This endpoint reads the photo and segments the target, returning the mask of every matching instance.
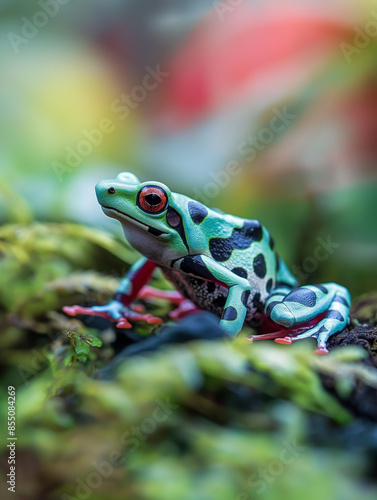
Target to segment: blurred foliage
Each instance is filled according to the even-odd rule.
[[[64,305],[72,305],[78,303],[90,305],[106,303],[113,297],[120,279],[138,256],[135,251],[124,242],[120,242],[107,233],[101,230],[73,224],[53,224],[31,223],[27,226],[19,224],[0,226],[0,326],[2,346],[12,351],[1,350],[0,359],[11,368],[11,376],[22,382],[24,374],[16,371],[17,364],[21,364],[29,375],[45,365],[44,354],[39,354],[39,362],[30,358],[29,347],[34,347],[36,353],[44,349],[48,337],[50,341],[72,331],[79,335],[80,341],[84,338],[83,348],[87,344],[88,336],[92,333],[90,318],[85,326],[75,319],[67,318],[59,312]],[[158,275],[153,279],[155,286],[166,287],[166,282]],[[158,304],[155,312],[163,314],[167,311],[166,305]],[[148,327],[141,325],[139,335],[149,333]],[[107,353],[107,358],[112,352],[111,348]]]
[[[365,294],[360,297],[357,304],[353,308],[352,312],[354,316],[358,318],[359,322],[366,323],[377,325],[377,292],[373,292],[375,293]]]
[[[136,253],[125,245],[117,242],[107,234],[99,230],[71,224],[52,224],[46,225],[34,223],[26,226],[20,225],[1,226],[0,231],[1,272],[0,277],[0,302],[2,309],[11,313],[17,313],[24,318],[33,317],[49,309],[56,309],[62,301],[57,302],[56,290],[59,286],[59,279],[66,276],[75,269],[90,270],[94,268],[101,270],[106,270],[117,274],[123,262],[132,262],[135,258]],[[77,285],[74,274],[71,283],[67,282],[65,285],[69,292],[84,292],[90,292],[90,281],[95,287],[96,279],[95,273],[88,273]],[[116,281],[106,280],[110,288],[109,292],[114,291]],[[99,276],[96,280],[101,281]],[[6,285],[12,283],[11,287]]]
[[[375,498],[377,487],[372,481],[373,453],[377,453],[376,428],[372,420],[356,418],[350,402],[359,385],[375,393],[377,388],[377,368],[365,363],[366,351],[352,346],[333,351],[328,357],[313,357],[311,346],[304,342],[289,348],[266,342],[251,344],[244,339],[247,331],[235,342],[198,340],[123,359],[111,380],[102,380],[99,368],[111,364],[115,354],[130,342],[141,341],[146,328],[137,326],[130,332],[118,332],[117,339],[110,325],[68,318],[59,312],[61,305],[77,302],[98,303],[107,301],[115,290],[117,281],[113,270],[134,261],[134,252],[102,231],[72,224],[34,224],[2,226],[0,234],[0,254],[1,358],[4,369],[1,396],[5,400],[7,385],[17,386],[17,498],[35,500],[85,498],[114,500],[128,498],[135,500],[204,499],[245,500],[254,498],[279,499],[283,495],[291,499],[308,498]],[[5,419],[6,404],[1,404],[1,417]],[[154,284],[167,286],[159,276]],[[157,338],[165,336],[164,330],[156,330]],[[168,309],[159,305],[161,315]]]
[[[368,477],[368,463],[359,455],[368,439],[364,436],[353,450],[332,443],[331,433],[337,433],[342,425],[352,433],[352,418],[335,397],[328,394],[321,384],[321,373],[335,377],[338,373],[347,374],[347,383],[341,377],[337,385],[337,393],[345,399],[361,376],[358,364],[362,351],[349,349],[318,360],[303,346],[288,350],[274,345],[264,344],[246,348],[245,343],[207,342],[202,341],[127,360],[114,381],[104,382],[90,378],[81,366],[64,363],[71,347],[65,345],[51,351],[47,368],[18,390],[18,410],[17,433],[23,438],[18,444],[19,476],[18,480],[19,498],[78,498],[85,493],[95,499],[224,499],[261,497],[271,499],[281,498],[282,491],[291,498],[354,498],[356,494],[371,499],[377,491]],[[321,415],[321,424],[327,430],[322,443],[316,443],[313,435],[313,415]],[[377,371],[369,370],[366,384],[377,389]]]

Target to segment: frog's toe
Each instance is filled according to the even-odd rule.
[[[325,346],[318,346],[316,350],[315,349],[314,354],[319,355],[325,355],[329,353],[329,352]]]
[[[142,304],[130,304],[132,305],[128,306],[132,311],[139,313],[144,313],[146,309]]]
[[[342,331],[347,325],[345,321],[341,323],[339,322],[334,322],[334,320],[325,318],[321,321],[316,326],[311,328],[305,332],[301,334],[287,337],[279,339],[275,339],[275,342],[284,343],[289,343],[301,340],[308,338],[316,338],[318,346],[314,352],[315,354],[320,355],[328,354],[328,351],[326,347],[326,343],[329,338],[333,335]],[[290,339],[290,342],[287,340]]]
[[[116,326],[121,329],[128,329],[132,328],[131,322],[144,322],[150,325],[157,325],[162,324],[163,320],[150,314],[142,314],[134,311],[128,310],[130,311],[123,311],[122,317],[118,319]]]
[[[169,313],[170,318],[176,321],[182,319],[187,316],[195,312],[201,311],[200,310],[200,309],[188,299],[184,299],[186,300],[181,301],[179,305],[172,311]]]
[[[142,321],[146,321],[148,324],[153,325],[159,325],[163,323],[163,321],[161,318],[153,316],[154,315],[148,314],[144,314],[146,315],[142,315],[143,317]]]
[[[186,298],[179,292],[175,290],[159,290],[149,286],[144,286],[138,294],[138,298],[148,301],[152,301],[156,299],[161,299],[165,300],[177,307],[169,313],[169,317],[174,320],[177,321],[194,312],[201,311],[190,300]]]
[[[84,315],[97,315],[99,316],[100,314],[96,312],[93,308],[84,307],[77,305],[73,305],[75,306],[64,306],[62,309],[66,314],[71,316]]]
[[[292,342],[292,337],[288,336],[280,338],[276,338],[274,341],[277,343],[290,345]]]
[[[64,313],[71,316],[75,316],[80,313],[78,312],[79,306],[64,306],[62,309]]]
[[[129,328],[126,323],[131,324],[128,322],[145,322],[151,325],[157,325],[162,324],[163,320],[150,314],[144,314],[129,310],[128,311],[123,311],[122,319],[121,317],[116,325],[121,328]],[[126,326],[119,326],[119,324],[124,325]]]
[[[162,299],[167,301],[174,305],[178,305],[184,300],[186,300],[184,296],[179,292],[175,290],[162,290],[146,285],[138,292],[138,298],[147,301],[159,300]]]
[[[120,319],[119,319],[116,325],[117,328],[122,329],[128,329],[132,328],[132,326],[126,318],[122,318]]]

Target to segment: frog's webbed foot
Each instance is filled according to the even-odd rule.
[[[65,313],[71,316],[84,315],[102,317],[112,322],[116,323],[117,328],[127,329],[132,328],[132,322],[145,322],[151,325],[157,325],[162,323],[162,319],[155,317],[152,315],[143,313],[143,308],[138,305],[132,305],[126,306],[118,301],[114,300],[108,304],[100,306],[88,307],[76,306],[66,307],[62,308]]]
[[[316,338],[318,346],[314,353],[319,354],[328,354],[326,343],[330,336],[341,332],[349,323],[350,301],[350,293],[343,287],[332,283],[327,285],[307,286],[296,289],[287,294],[278,289],[273,292],[267,302],[266,315],[275,323],[284,328],[278,332],[257,336],[253,336],[250,340],[274,339],[277,343],[287,344],[307,338]]]
[[[339,330],[339,325],[329,325],[327,321],[323,320],[313,327],[305,327],[285,330],[281,330],[277,332],[259,335],[255,335],[248,338],[249,341],[264,340],[273,339],[276,343],[289,345],[296,341],[308,338],[316,338],[318,344],[317,349],[313,352],[316,354],[328,354],[328,351],[326,347],[326,343],[329,337],[336,333],[338,333],[344,329]]]
[[[170,318],[174,320],[179,320],[192,313],[200,311],[191,301],[183,296],[179,291],[173,290],[161,290],[148,286],[144,286],[139,293],[138,298],[145,300],[149,300],[162,299],[167,301],[176,306],[176,308],[169,313]]]
[[[316,338],[318,346],[314,353],[319,355],[328,354],[326,343],[330,336],[340,332],[347,326],[348,322],[343,322],[345,323],[339,321],[335,322],[330,319],[322,319],[315,327],[311,328],[305,332],[298,335],[287,336],[282,338],[275,339],[276,343],[290,344],[293,342],[307,338]]]

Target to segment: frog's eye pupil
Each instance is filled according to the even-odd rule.
[[[165,210],[168,204],[168,200],[166,192],[161,188],[157,186],[145,186],[138,194],[137,202],[139,207],[145,212],[151,214],[159,214]]]
[[[153,194],[148,194],[145,198],[145,199],[148,204],[153,206],[161,203],[161,198],[158,194],[152,193]]]
[[[109,195],[110,194],[114,194],[115,193],[115,189],[112,187],[111,186],[108,190]]]

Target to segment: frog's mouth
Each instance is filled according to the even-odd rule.
[[[108,214],[107,212],[119,214],[123,218],[125,218],[132,221],[144,229],[145,229],[150,233],[155,236],[160,236],[164,234],[169,234],[169,233],[159,230],[129,215],[114,208],[105,206],[102,206],[102,209],[107,216]]]

